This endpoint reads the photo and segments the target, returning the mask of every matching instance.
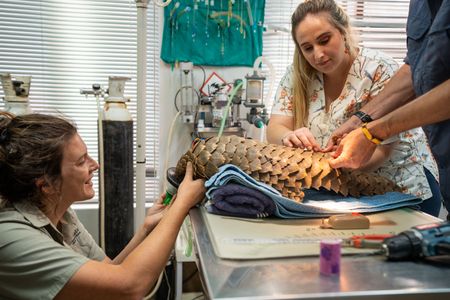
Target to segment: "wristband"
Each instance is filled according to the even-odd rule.
[[[382,140],[377,138],[372,135],[366,126],[367,126],[367,123],[364,123],[361,128],[362,131],[364,135],[368,140],[377,145],[379,145],[383,142]]]
[[[363,123],[368,123],[372,121],[373,121],[373,120],[370,115],[367,114],[361,111],[358,111],[353,114],[360,119]]]

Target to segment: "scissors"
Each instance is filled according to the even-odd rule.
[[[394,236],[391,234],[369,234],[367,235],[355,235],[342,241],[342,246],[344,247],[365,248],[379,248],[381,245],[384,239]]]

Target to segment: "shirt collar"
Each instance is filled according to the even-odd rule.
[[[63,234],[58,230],[44,213],[36,206],[34,204],[23,201],[19,201],[21,202],[13,203],[14,208],[27,220],[36,228],[43,228],[58,242],[62,244],[64,239]],[[62,224],[62,229],[64,232],[64,226],[68,224],[74,223],[71,208],[69,208],[64,214],[60,221]]]
[[[51,223],[47,216],[38,208],[34,204],[24,201],[20,201],[18,202],[14,202],[13,204],[14,208],[28,220],[34,227],[39,228],[44,227],[49,224],[51,224]]]

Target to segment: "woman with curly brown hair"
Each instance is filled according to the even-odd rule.
[[[10,114],[0,113],[0,194],[2,198],[0,213],[0,299],[141,299],[152,287],[166,264],[181,225],[190,208],[202,199],[204,192],[203,180],[192,180],[192,167],[188,166],[185,178],[179,188],[176,200],[166,209],[159,203],[149,209],[145,222],[122,252],[113,259],[107,257],[83,226],[70,206],[74,203],[92,198],[94,194],[92,179],[99,165],[89,156],[86,146],[73,124],[62,118],[43,114],[33,114],[14,117]]]

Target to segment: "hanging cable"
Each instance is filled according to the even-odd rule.
[[[181,113],[182,112],[178,111],[173,120],[170,127],[169,132],[167,139],[166,150],[168,154],[169,148],[170,150],[173,134],[177,119],[180,117]],[[166,155],[166,158],[164,162],[164,172],[163,176],[164,176],[163,180],[164,186],[163,185],[164,191],[167,189],[167,185],[166,170],[168,169],[169,159],[169,155]]]
[[[203,74],[203,80],[201,86],[201,87],[204,86],[204,85],[206,81],[206,73],[204,68],[200,65],[194,65],[194,67],[197,67],[201,69]]]
[[[200,105],[201,97],[197,90],[192,86],[183,86],[179,88],[175,95],[174,99],[174,103],[175,109],[176,109],[178,113],[180,110],[178,106],[176,101],[178,96],[181,91],[181,90],[186,89],[191,89],[196,93],[198,101],[198,105],[199,103]]]
[[[157,281],[154,287],[147,296],[146,296],[142,299],[147,300],[152,299],[154,295],[155,295],[159,288],[161,284],[163,277],[164,271],[162,271],[159,276]]]
[[[173,0],[168,0],[164,2],[162,1],[157,0],[153,0],[154,4],[157,6],[161,7],[165,7],[169,5],[172,1]]]
[[[235,95],[239,89],[243,86],[243,82],[241,81],[240,83],[235,86],[231,92],[228,97],[228,101],[226,107],[225,107],[221,122],[220,128],[218,134],[219,139],[222,136],[224,129],[226,121],[226,120],[228,117],[229,112],[232,101]]]

